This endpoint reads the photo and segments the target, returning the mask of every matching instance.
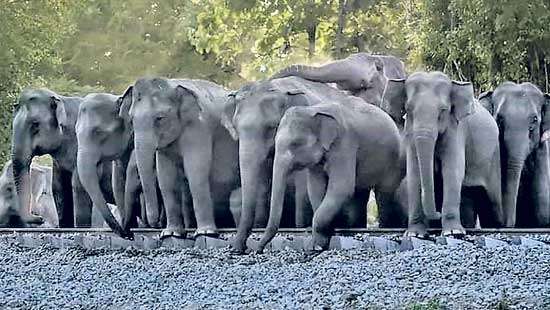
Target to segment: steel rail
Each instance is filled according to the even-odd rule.
[[[0,234],[26,233],[37,234],[113,234],[112,230],[108,228],[0,228]],[[483,228],[481,229],[466,229],[467,235],[476,235],[499,234],[514,235],[537,234],[550,234],[550,228]],[[382,228],[351,228],[347,229],[335,229],[335,234],[339,235],[360,234],[383,235],[390,235],[395,234],[400,235],[404,234],[405,229]],[[311,228],[281,228],[278,233],[287,234],[306,234],[311,233]],[[136,234],[152,235],[161,233],[162,229],[141,228],[131,229]],[[238,232],[235,228],[224,228],[217,231],[221,234],[230,234]],[[441,229],[429,229],[429,234],[441,234]],[[263,233],[265,229],[253,229],[253,233]],[[185,229],[189,233],[193,233],[195,229]]]

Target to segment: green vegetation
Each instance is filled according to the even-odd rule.
[[[0,21],[3,27],[0,33],[0,104],[0,159],[4,160],[9,154],[11,111],[20,89],[31,86],[44,86],[63,94],[83,94],[94,91],[121,92],[139,76],[154,75],[208,79],[234,89],[247,80],[261,79],[292,63],[318,64],[361,51],[396,55],[405,61],[409,70],[442,70],[457,79],[473,81],[477,90],[488,89],[505,80],[532,81],[548,92],[548,61],[550,49],[550,4],[544,0],[519,1],[511,0],[284,0],[131,0],[0,0]]]

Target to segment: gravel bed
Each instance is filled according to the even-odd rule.
[[[232,256],[227,249],[209,250],[187,249],[181,250],[159,249],[147,251],[131,250],[122,251],[90,250],[76,248],[56,249],[46,246],[27,250],[0,241],[0,309],[56,309],[60,308],[87,309],[276,309],[348,309],[352,308],[383,309],[498,309],[550,309],[550,249],[513,246],[492,249],[467,246],[436,246],[395,253],[383,253],[372,250],[327,251],[315,257],[290,250],[259,255]]]

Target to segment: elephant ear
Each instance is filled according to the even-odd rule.
[[[455,117],[459,121],[463,119],[474,112],[474,96],[473,87],[470,82],[452,81],[451,98],[451,112]]]
[[[488,91],[481,94],[478,99],[480,104],[487,110],[492,114],[490,115],[495,115],[495,109],[496,111],[494,104],[492,100],[492,97],[493,91]]]
[[[395,121],[400,123],[402,118],[405,114],[405,105],[407,98],[405,87],[405,79],[388,79],[384,92],[382,96],[382,107]]]
[[[67,116],[64,103],[62,99],[55,95],[54,95],[50,97],[50,106],[52,110],[55,114],[58,125],[58,128],[61,133],[63,133],[64,129],[67,125]]]
[[[193,90],[187,87],[181,85],[177,85],[175,89],[175,95],[176,99],[180,104],[179,111],[179,115],[180,119],[189,119],[191,115],[194,118],[201,118],[202,116],[203,109],[200,104],[199,95]]]
[[[233,139],[236,141],[238,140],[238,134],[233,124],[232,120],[235,114],[237,104],[236,95],[237,93],[234,91],[228,94],[228,98],[225,104],[223,112],[221,116],[221,123],[227,130]]]
[[[544,142],[550,139],[550,94],[545,94],[544,97],[544,102],[542,108],[541,133],[541,142]]]
[[[314,114],[314,118],[317,124],[318,132],[318,138],[323,148],[328,151],[333,144],[337,138],[339,134],[339,125],[336,119],[331,115],[327,113],[322,112],[318,112]]]
[[[121,117],[125,122],[129,122],[131,118],[131,116],[133,105],[133,86],[129,86],[126,90],[122,96],[117,99],[117,105],[119,109],[119,117]]]

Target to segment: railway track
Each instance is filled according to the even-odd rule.
[[[161,229],[132,229],[136,239],[132,241],[123,239],[113,234],[109,228],[0,228],[0,241],[23,247],[32,248],[46,245],[58,248],[64,248],[77,247],[89,249],[123,249],[134,248],[146,250],[161,248],[181,249],[188,248],[208,249],[213,248],[228,248],[232,237],[236,233],[236,229],[220,229],[220,234],[218,238],[200,236],[192,239],[193,229],[188,230],[188,238],[182,239],[169,238],[165,239],[159,239]],[[476,246],[487,247],[528,246],[547,247],[550,251],[550,229],[546,228],[504,229],[469,229],[466,236],[460,239],[449,237],[442,237],[440,229],[431,229],[429,239],[423,239],[403,237],[404,229],[380,229],[337,229],[330,245],[330,249],[374,249],[386,252],[411,250],[427,246]],[[289,248],[299,251],[306,251],[310,249],[311,239],[311,229],[294,229],[280,229],[279,233],[268,246],[268,250],[283,250]],[[264,229],[254,229],[248,244],[249,248],[255,249]]]

